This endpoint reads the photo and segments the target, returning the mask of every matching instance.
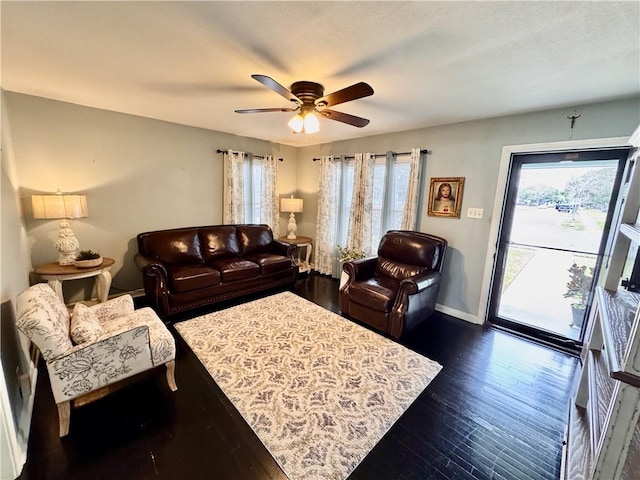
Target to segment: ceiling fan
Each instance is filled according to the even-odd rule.
[[[314,111],[326,118],[361,128],[369,124],[369,120],[364,118],[329,109],[329,107],[372,95],[374,92],[371,86],[364,82],[360,82],[330,94],[324,96],[324,87],[320,84],[308,81],[299,81],[292,84],[289,90],[268,76],[255,74],[251,77],[296,105],[296,108],[278,108],[244,109],[235,110],[235,112],[243,114],[252,113],[279,112],[299,112],[287,124],[297,133],[316,133],[319,129],[319,123]]]

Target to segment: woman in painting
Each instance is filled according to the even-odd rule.
[[[449,213],[454,211],[455,203],[455,199],[452,192],[452,187],[450,183],[444,182],[439,185],[437,195],[434,201],[433,209],[440,212]]]

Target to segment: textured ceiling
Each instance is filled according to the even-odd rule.
[[[639,2],[183,2],[1,2],[2,89],[298,146],[555,107],[565,107],[640,94]],[[373,96],[339,105],[333,109],[370,119],[372,123],[361,129],[322,118],[320,133],[309,136],[292,134],[286,125],[291,113],[235,114],[234,108],[290,107],[289,102],[249,77],[252,73],[267,74],[286,87],[297,80],[317,81],[329,93],[363,80],[376,90]]]

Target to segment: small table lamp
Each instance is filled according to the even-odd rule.
[[[87,204],[85,195],[73,195],[63,194],[58,190],[57,194],[32,195],[31,199],[32,201],[33,215],[34,219],[61,219],[58,237],[54,245],[59,252],[58,264],[62,265],[73,265],[79,248],[79,243],[73,232],[67,219],[82,218],[88,216]]]
[[[294,198],[292,194],[290,198],[282,198],[281,201],[280,210],[286,212],[290,212],[287,230],[288,232],[287,239],[296,239],[297,226],[294,213],[299,213],[303,212],[303,199]]]

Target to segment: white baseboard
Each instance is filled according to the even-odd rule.
[[[484,323],[479,320],[478,316],[442,305],[440,304],[436,304],[436,311],[443,313],[450,316],[455,317],[468,322],[475,324],[481,325]]]

